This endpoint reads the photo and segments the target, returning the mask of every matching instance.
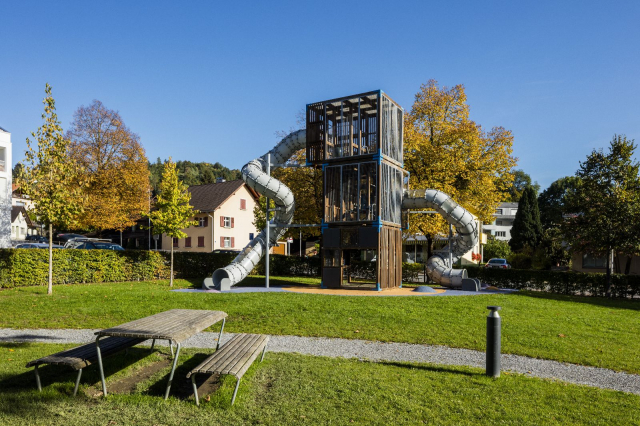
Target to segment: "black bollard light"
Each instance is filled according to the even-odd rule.
[[[486,355],[486,376],[496,377],[496,378],[500,376],[501,362],[500,363],[501,349],[501,318],[497,312],[502,308],[498,306],[488,306],[487,308],[490,312],[487,318],[487,332]]]

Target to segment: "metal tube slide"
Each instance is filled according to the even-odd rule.
[[[270,152],[272,166],[283,164],[297,151],[305,147],[306,141],[306,130],[303,129],[290,134],[279,142],[269,153],[246,164],[242,169],[242,177],[246,184],[257,192],[274,200],[276,207],[275,217],[270,221],[279,225],[270,229],[270,246],[274,246],[286,231],[284,224],[290,224],[293,218],[295,207],[294,197],[290,189],[281,182],[269,176],[266,172],[267,165],[266,158]],[[213,289],[225,290],[243,280],[257,264],[267,250],[266,234],[264,230],[255,237],[227,267],[216,270],[212,275]]]
[[[453,269],[449,262],[449,254],[450,252],[454,263],[477,244],[478,238],[478,231],[476,223],[472,215],[443,192],[432,189],[405,190],[401,209],[408,209],[431,208],[443,216],[446,221],[455,227],[457,234],[450,240],[448,245],[442,252],[435,254],[427,260],[427,272],[431,279],[440,284],[454,286],[461,286],[463,279],[467,278],[467,273],[465,269]]]

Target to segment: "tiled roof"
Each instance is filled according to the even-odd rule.
[[[241,179],[232,181],[194,186],[188,188],[192,195],[190,203],[193,207],[201,212],[209,212],[213,211],[221,205],[245,184]],[[248,187],[247,188],[252,195],[256,200],[259,195]]]

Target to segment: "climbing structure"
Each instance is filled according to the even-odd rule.
[[[461,285],[467,271],[453,269],[451,264],[475,246],[478,236],[474,217],[445,194],[436,190],[408,190],[408,175],[403,168],[403,109],[382,91],[366,93],[309,104],[306,110],[306,130],[295,132],[285,138],[270,152],[246,164],[242,170],[243,179],[251,188],[275,201],[276,211],[269,236],[269,246],[273,246],[284,233],[292,220],[295,207],[293,195],[285,185],[270,176],[267,169],[283,165],[298,150],[306,148],[307,167],[322,167],[324,178],[324,209],[322,225],[322,287],[336,288],[348,285],[356,268],[351,265],[365,265],[367,270],[376,272],[359,283],[368,281],[372,288],[379,290],[400,287],[402,282],[402,236],[403,210],[422,208],[433,208],[455,227],[457,234],[444,250],[427,260],[427,271],[435,282],[454,286]],[[216,289],[227,289],[245,278],[267,250],[266,232],[262,231],[227,267],[216,270],[211,278]]]

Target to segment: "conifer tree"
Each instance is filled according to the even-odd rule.
[[[534,188],[528,186],[523,192],[519,202],[518,208],[511,231],[511,239],[509,242],[512,250],[517,252],[522,250],[526,247],[535,248],[538,244],[542,235],[542,229],[540,221],[540,215],[537,203],[537,199]]]

